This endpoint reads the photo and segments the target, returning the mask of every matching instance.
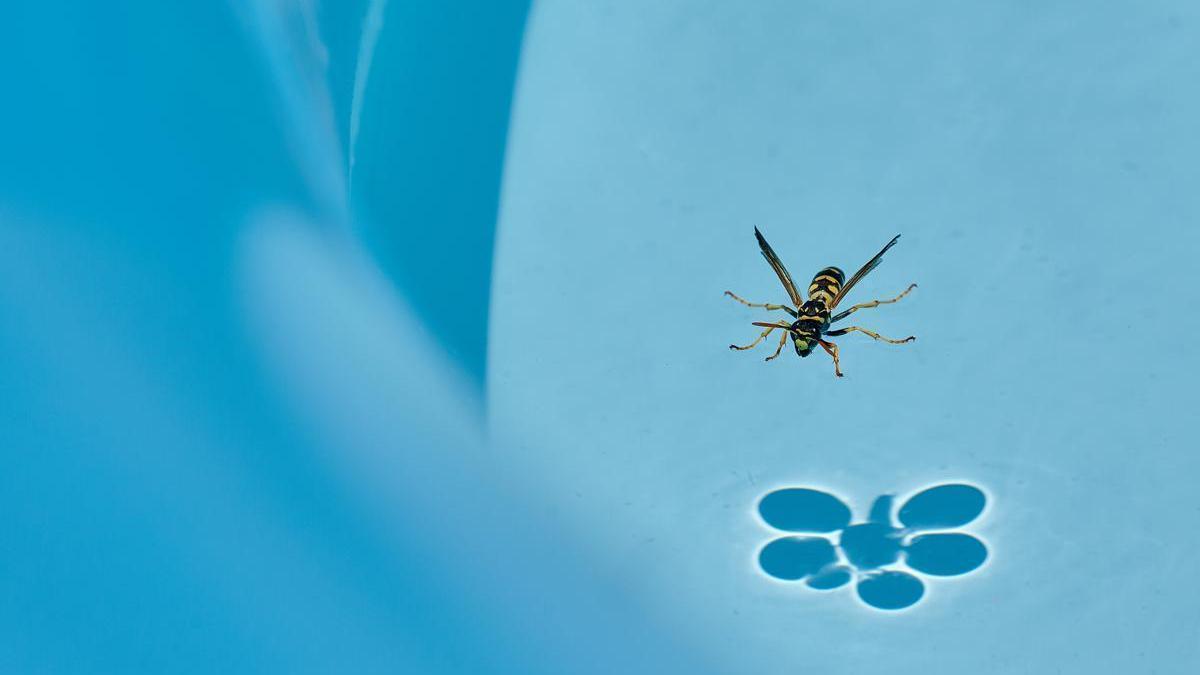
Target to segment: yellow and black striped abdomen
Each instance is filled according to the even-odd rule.
[[[810,284],[808,291],[808,298],[812,300],[823,302],[826,307],[831,307],[834,299],[845,281],[845,277],[843,271],[836,267],[826,267],[817,273]]]

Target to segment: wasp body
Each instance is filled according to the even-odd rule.
[[[886,246],[847,281],[842,270],[836,267],[826,267],[815,275],[807,290],[807,300],[800,295],[790,275],[759,230],[755,227],[755,234],[762,254],[776,273],[792,301],[791,306],[765,303],[751,303],[728,291],[727,295],[748,306],[785,311],[793,317],[793,322],[754,322],[753,325],[766,328],[754,342],[746,346],[729,345],[731,349],[746,350],[754,347],[776,329],[783,329],[778,348],[767,360],[776,359],[790,336],[798,356],[807,357],[818,345],[833,357],[836,376],[842,377],[837,345],[824,338],[858,331],[878,340],[899,345],[916,339],[912,335],[902,340],[894,340],[857,326],[830,331],[830,326],[858,310],[897,302],[917,286],[913,283],[903,293],[889,300],[877,300],[857,305],[836,315],[831,314],[851,288],[879,264],[884,253],[898,241],[899,235],[892,239]]]

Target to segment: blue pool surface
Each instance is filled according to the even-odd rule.
[[[1193,673],[1200,670],[1200,595],[1194,387],[1200,294],[1190,264],[1200,246],[1200,135],[1200,8],[1185,2],[919,3],[415,0],[39,3],[18,0],[0,7],[0,158],[0,673],[869,673]],[[859,310],[844,323],[915,342],[893,346],[854,332],[837,338],[843,379],[821,349],[802,359],[773,333],[753,349],[736,352],[784,314],[735,302],[786,303],[788,296],[758,250],[758,226],[801,287],[830,264],[852,273],[897,234],[902,236],[844,305],[910,293],[898,302]]]

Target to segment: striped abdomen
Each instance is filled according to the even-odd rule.
[[[838,267],[826,267],[817,273],[810,284],[808,294],[810,301],[817,301],[823,303],[827,308],[831,308],[834,300],[845,281],[844,273]]]

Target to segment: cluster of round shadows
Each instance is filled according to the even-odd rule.
[[[879,496],[872,505],[867,521],[851,524],[851,509],[833,494],[808,488],[785,488],[765,494],[757,507],[763,520],[774,529],[799,534],[779,537],[764,545],[757,558],[763,571],[776,579],[800,582],[816,590],[833,590],[854,581],[858,597],[869,606],[881,610],[898,610],[913,606],[925,595],[925,582],[914,572],[930,577],[960,576],[981,567],[989,553],[983,541],[967,533],[948,531],[976,520],[986,505],[986,495],[977,487],[958,483],[931,486],[908,499],[893,517],[893,498],[889,495]]]

